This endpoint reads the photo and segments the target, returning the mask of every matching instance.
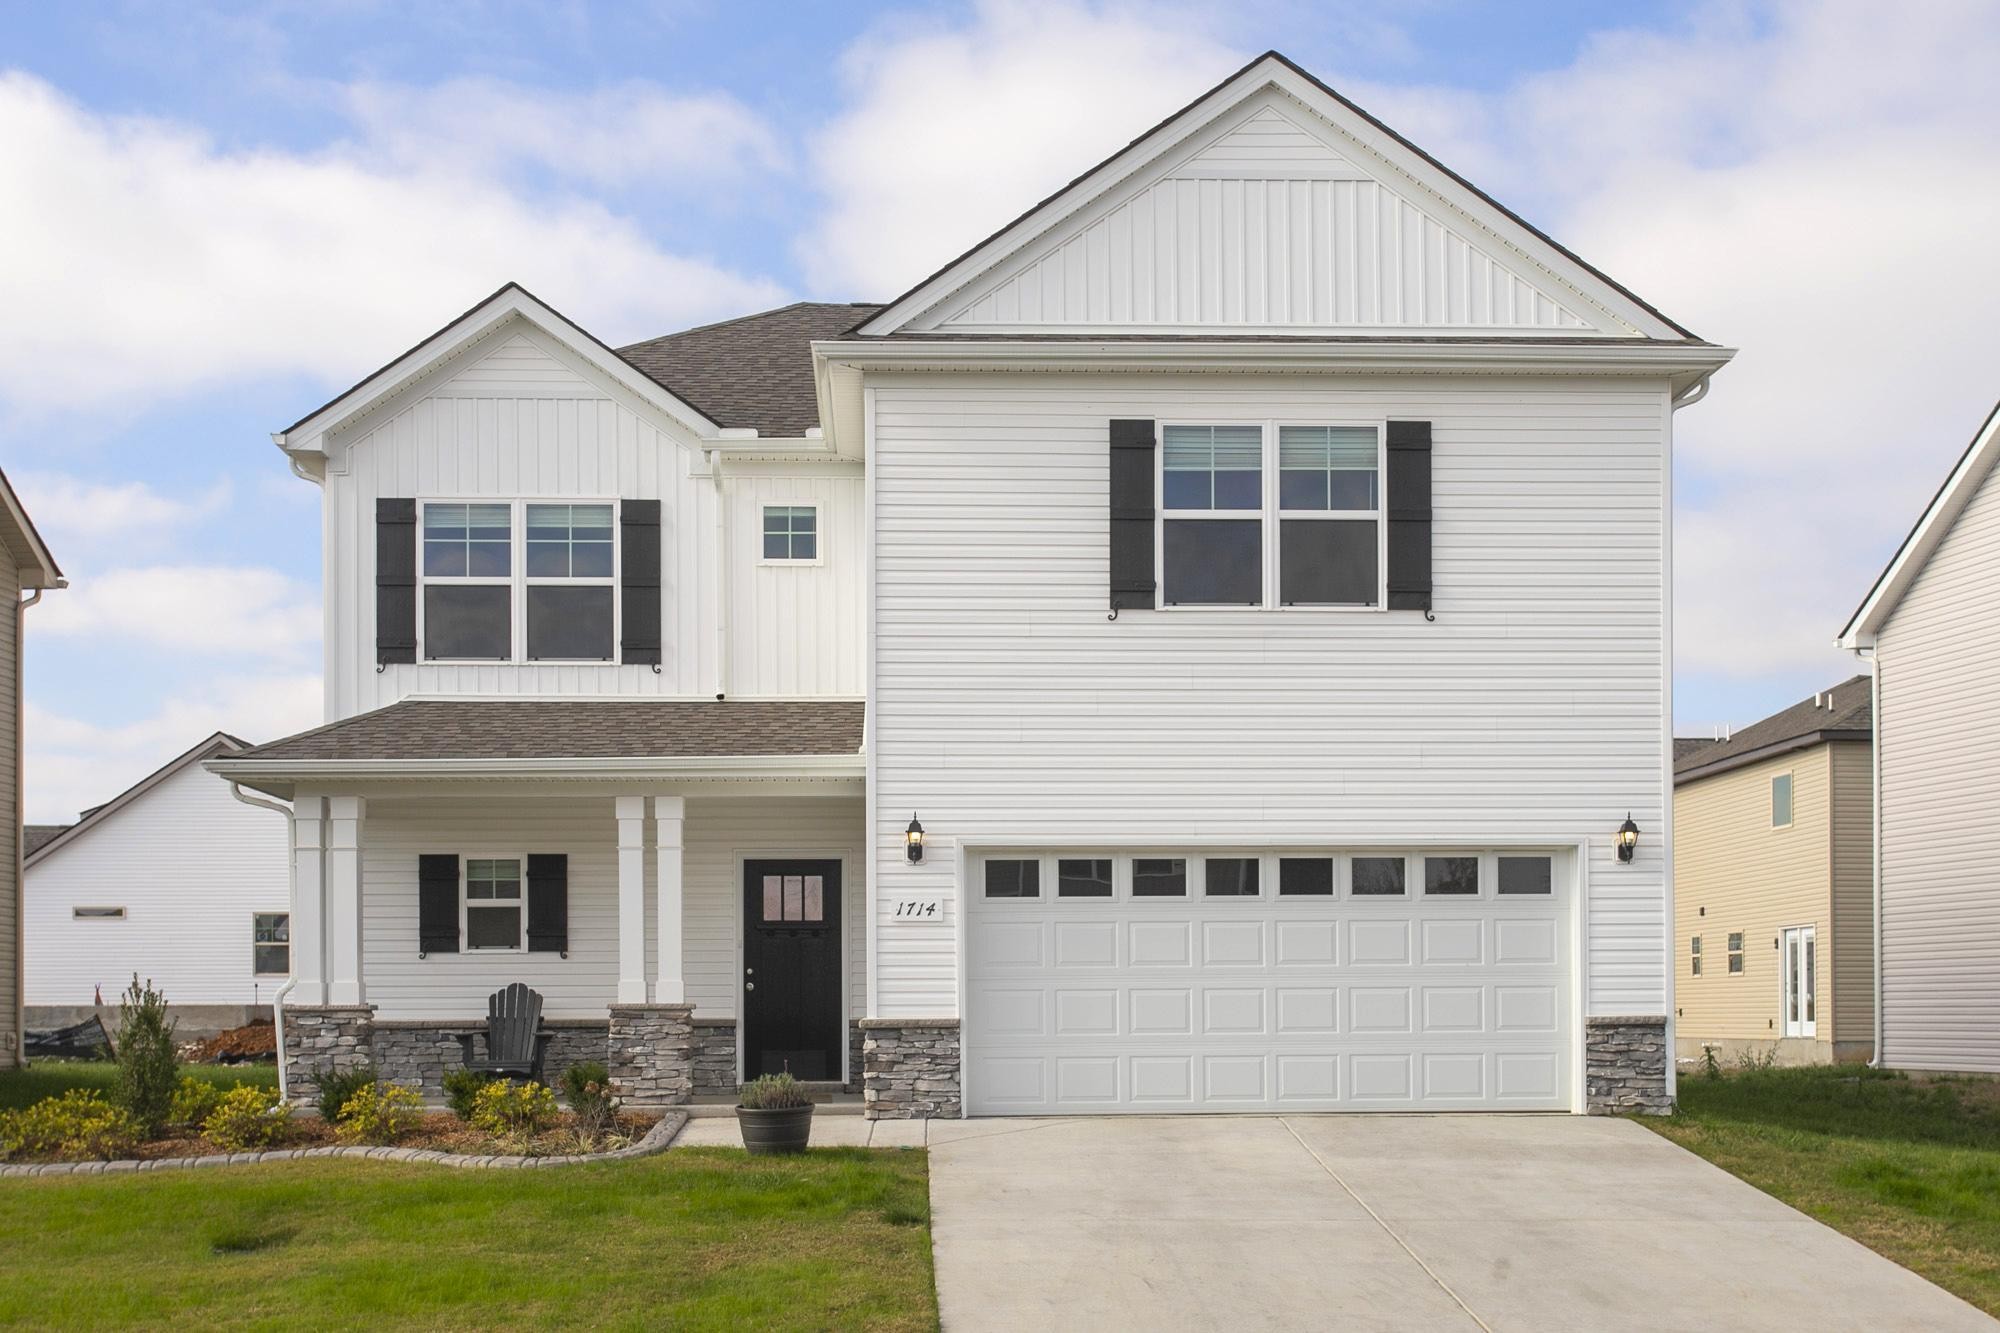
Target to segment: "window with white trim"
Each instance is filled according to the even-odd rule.
[[[422,508],[423,656],[428,660],[510,660],[513,646],[513,514],[511,504],[501,503],[425,503]]]
[[[762,559],[771,563],[814,563],[818,561],[818,507],[810,504],[764,505],[762,527]]]
[[[615,506],[611,502],[485,501],[425,501],[421,506],[421,656],[428,661],[615,662],[617,626],[617,554]]]
[[[285,976],[290,974],[289,913],[253,913],[253,974],[257,976]]]
[[[462,893],[463,933],[467,950],[519,950],[523,947],[524,909],[522,859],[510,858],[466,858],[463,863]]]
[[[1771,812],[1770,821],[1773,828],[1788,827],[1793,821],[1793,775],[1789,772],[1773,776],[1771,780]]]
[[[122,920],[126,918],[126,908],[121,906],[75,906],[72,910],[73,920]]]
[[[1380,424],[1265,424],[1163,424],[1161,428],[1159,565],[1164,606],[1378,607],[1382,603],[1383,429]]]

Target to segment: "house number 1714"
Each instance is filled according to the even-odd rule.
[[[899,919],[920,918],[936,918],[939,914],[939,904],[937,900],[923,901],[902,900],[895,903],[894,917]]]

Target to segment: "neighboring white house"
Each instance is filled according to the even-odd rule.
[[[1671,1098],[1670,467],[1673,415],[1732,354],[1689,333],[1277,54],[1259,59],[888,306],[797,305],[615,350],[513,285],[274,438],[323,493],[327,725],[208,765],[294,806],[294,971],[287,1044],[300,1092],[327,1051],[433,1088],[492,990],[519,979],[544,994],[564,1060],[605,1052],[634,1100],[673,1101],[772,1068],[861,1086],[873,1116],[1291,1109],[1662,1109]]]
[[[2000,536],[2000,485],[1993,466],[2000,457],[2000,408],[1994,409],[1839,637],[1841,644],[1873,663],[1878,828],[1876,874],[1878,979],[1876,1048],[1882,1065],[1907,1069],[2000,1072],[2000,827],[1991,814],[2000,790]]]
[[[246,742],[217,732],[129,789],[66,826],[29,826],[24,884],[26,1016],[30,1029],[62,1026],[117,1003],[135,974],[165,994],[184,1038],[211,1034],[268,1014],[273,993],[290,975],[289,829],[278,813],[242,803],[201,763],[246,749]]]

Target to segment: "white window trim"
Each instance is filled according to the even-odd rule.
[[[292,946],[289,937],[289,910],[281,911],[253,911],[251,926],[251,972],[254,977],[276,977],[289,976],[291,971]],[[278,916],[287,918],[287,940],[281,945],[276,943],[262,944],[257,940],[257,921],[259,917]],[[287,966],[283,972],[268,972],[259,970],[257,966],[257,952],[260,947],[283,947],[286,952]]]
[[[474,851],[462,854],[459,859],[459,925],[462,953],[495,954],[526,953],[528,897],[527,855],[517,852]],[[518,865],[519,899],[519,927],[516,945],[511,947],[473,946],[470,938],[469,913],[472,903],[468,896],[470,864],[475,860],[496,861],[513,861]],[[501,906],[510,900],[481,900],[480,906]]]
[[[1769,796],[1770,802],[1768,813],[1770,820],[1769,826],[1773,831],[1793,828],[1796,818],[1796,801],[1797,795],[1795,770],[1788,769],[1780,773],[1770,774]],[[1787,819],[1782,824],[1776,821],[1775,798],[1777,784],[1780,777],[1786,781],[1787,799]]]
[[[418,665],[469,666],[622,666],[622,598],[619,594],[622,574],[622,534],[620,528],[620,496],[592,496],[475,497],[425,496],[417,500],[417,582],[416,615]],[[544,577],[527,575],[526,507],[531,504],[608,505],[612,513],[613,570],[609,578]],[[609,586],[612,590],[611,654],[606,658],[528,658],[527,653],[527,589],[530,584],[558,586]],[[424,569],[424,518],[429,505],[507,505],[510,510],[510,572],[508,576],[430,576]],[[443,586],[509,586],[510,632],[509,656],[504,659],[427,657],[426,588],[433,583]]]
[[[758,566],[780,568],[810,568],[822,566],[825,562],[826,547],[825,512],[821,502],[815,499],[791,500],[765,497],[758,500],[756,508],[759,521],[756,530]],[[815,555],[812,559],[773,558],[763,555],[767,516],[766,511],[774,508],[797,509],[810,509],[814,515]]]
[[[1386,443],[1388,417],[1339,417],[1314,414],[1263,418],[1225,417],[1206,419],[1157,419],[1154,455],[1156,610],[1176,612],[1257,612],[1274,610],[1291,613],[1373,614],[1386,611],[1387,559],[1386,493],[1388,484]],[[1278,599],[1281,583],[1279,564],[1280,523],[1285,518],[1319,520],[1373,520],[1377,528],[1377,584],[1374,604],[1282,604]],[[1373,510],[1288,510],[1280,508],[1279,431],[1284,426],[1351,427],[1375,430],[1377,443],[1376,506]],[[1168,521],[1197,520],[1248,520],[1254,516],[1261,522],[1262,578],[1260,601],[1255,606],[1229,603],[1171,603],[1167,597],[1163,532]],[[1261,429],[1261,486],[1263,503],[1261,510],[1169,510],[1165,503],[1165,436],[1169,427],[1199,428],[1254,425]]]

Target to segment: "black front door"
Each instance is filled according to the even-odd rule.
[[[840,862],[817,860],[754,860],[745,862],[744,903],[745,916],[741,1035],[745,1078],[787,1071],[800,1080],[840,1081],[845,1037],[840,985],[841,899]]]

